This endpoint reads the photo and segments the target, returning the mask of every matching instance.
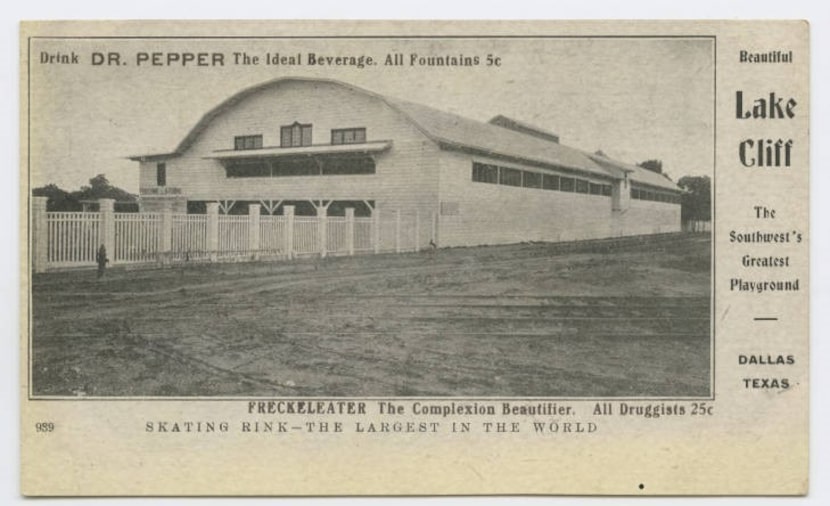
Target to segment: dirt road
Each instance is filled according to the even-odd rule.
[[[251,264],[199,265],[150,270],[111,269],[100,282],[91,271],[43,274],[34,277],[32,290],[33,324],[31,371],[34,395],[105,396],[568,396],[703,396],[708,394],[710,352],[709,235],[667,236],[614,248],[596,245],[566,252],[561,245],[536,244],[439,250],[434,252]]]

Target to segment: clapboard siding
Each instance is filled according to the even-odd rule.
[[[570,240],[612,235],[611,230],[612,211],[610,197],[543,190],[473,182],[471,175],[473,161],[487,163],[540,172],[537,168],[528,167],[515,163],[507,163],[480,157],[472,157],[453,152],[443,152],[441,159],[440,201],[458,203],[458,215],[441,215],[441,244],[445,246],[512,243],[526,241],[551,241]],[[595,182],[609,184],[609,181],[596,180]]]
[[[681,206],[677,204],[632,199],[628,211],[621,215],[623,235],[638,235],[681,231]]]
[[[437,167],[435,163],[437,147],[403,116],[380,99],[333,83],[288,81],[261,90],[245,98],[214,118],[182,155],[167,160],[167,186],[179,188],[191,200],[321,199],[370,199],[379,201],[382,206],[396,208],[434,208],[437,197]],[[296,122],[313,124],[313,144],[329,144],[332,128],[366,127],[368,141],[392,140],[392,149],[376,155],[376,175],[256,178],[227,178],[221,163],[210,158],[216,150],[232,149],[235,135],[263,135],[263,146],[280,146],[280,126],[289,125]],[[142,164],[141,185],[155,186],[155,163]]]

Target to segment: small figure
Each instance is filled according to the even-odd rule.
[[[107,254],[105,246],[101,244],[97,252],[96,257],[96,261],[98,266],[97,273],[97,278],[99,279],[103,277],[105,271],[106,265],[108,262]]]

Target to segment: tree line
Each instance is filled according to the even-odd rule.
[[[683,176],[676,183],[685,191],[681,196],[681,219],[683,222],[692,221],[711,221],[711,179],[707,176]],[[658,159],[650,159],[637,164],[640,167],[661,174],[663,173],[662,161]]]
[[[111,184],[104,174],[99,174],[89,180],[89,184],[81,186],[78,190],[70,192],[62,189],[55,184],[49,184],[32,190],[32,196],[43,196],[48,198],[47,205],[47,212],[72,212],[83,211],[83,201],[96,201],[102,198],[110,198],[119,203],[137,204],[137,196]]]

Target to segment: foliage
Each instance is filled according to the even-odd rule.
[[[108,198],[113,199],[117,202],[136,202],[136,196],[120,188],[112,186],[104,174],[99,174],[89,180],[89,184],[82,186],[78,191],[68,192],[51,183],[31,190],[34,196],[48,196],[47,211],[79,211],[83,209],[82,201],[95,201],[102,198]]]
[[[49,184],[45,186],[33,189],[32,192],[33,196],[43,196],[48,197],[47,210],[52,211],[77,211],[81,210],[82,206],[78,199],[70,193],[60,188],[54,184]]]
[[[684,176],[678,181],[678,185],[685,190],[681,200],[681,218],[683,222],[692,220],[703,221],[711,221],[711,179],[707,176]]]
[[[647,170],[658,173],[662,173],[662,161],[657,159],[649,159],[638,164],[638,166]]]

